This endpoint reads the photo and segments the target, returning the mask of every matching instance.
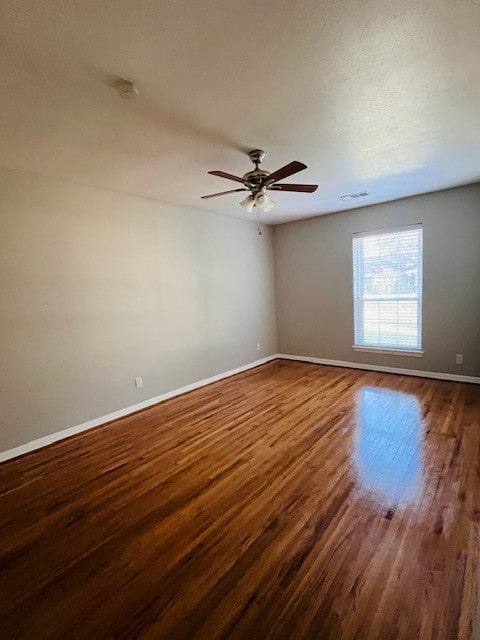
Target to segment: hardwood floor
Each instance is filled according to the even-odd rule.
[[[282,361],[277,361],[203,388],[0,466],[0,637],[8,639],[101,638],[287,640],[473,640],[479,557],[480,483],[480,388],[472,385]]]

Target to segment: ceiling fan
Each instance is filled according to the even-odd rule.
[[[284,179],[307,168],[306,164],[296,161],[291,162],[273,173],[258,168],[265,156],[265,151],[256,148],[248,153],[251,160],[255,165],[255,169],[240,177],[221,171],[208,171],[209,174],[228,179],[243,184],[242,188],[235,189],[204,196],[201,199],[208,199],[232,193],[247,191],[252,192],[239,204],[251,213],[254,207],[259,207],[266,211],[270,211],[276,203],[267,195],[266,190],[311,193],[317,190],[318,185],[304,184],[278,183]]]

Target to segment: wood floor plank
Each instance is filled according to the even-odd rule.
[[[479,386],[277,360],[0,465],[0,637],[10,639],[111,638],[233,640],[474,640],[479,578],[480,500],[480,390]]]

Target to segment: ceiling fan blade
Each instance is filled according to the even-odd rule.
[[[228,194],[237,192],[248,191],[249,189],[244,188],[240,188],[238,189],[230,190],[213,194],[202,196],[201,199],[207,199],[216,197]]]
[[[305,164],[297,161],[293,161],[285,166],[270,174],[266,177],[264,183],[267,184],[271,184],[278,181],[290,176],[307,168]]]
[[[239,182],[243,184],[244,183],[244,179],[222,171],[208,171],[209,174],[224,178],[238,182]]]
[[[291,184],[287,183],[283,184],[274,184],[267,189],[273,190],[284,191],[299,192],[312,193],[316,191],[319,185],[307,184]]]

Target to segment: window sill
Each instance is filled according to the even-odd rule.
[[[353,345],[352,348],[355,351],[375,353],[394,355],[398,355],[418,357],[423,357],[424,352],[420,350],[411,350],[393,349],[377,347],[370,347],[357,345]]]

